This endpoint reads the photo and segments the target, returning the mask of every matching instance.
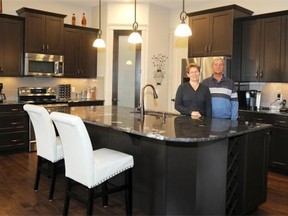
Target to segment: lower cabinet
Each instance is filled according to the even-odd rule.
[[[259,122],[272,124],[273,126],[271,134],[271,140],[269,148],[269,168],[273,169],[274,171],[278,171],[288,173],[288,141],[287,143],[288,137],[288,116],[285,115],[269,114],[247,111],[239,111],[239,118],[255,123]]]
[[[229,141],[228,156],[227,181],[226,208],[226,215],[245,215],[254,212],[258,206],[266,201],[267,187],[268,163],[268,156],[270,140],[270,130],[266,130],[258,131],[240,136],[231,138]]]
[[[23,109],[23,105],[18,104],[16,105],[0,105],[0,152],[15,151],[27,151],[28,149],[28,116]]]
[[[275,168],[279,168],[288,171],[288,153],[287,155],[288,149],[288,128],[284,128],[276,126],[275,127],[274,125],[272,135],[273,133],[272,140],[273,146],[271,146],[270,151],[270,158],[269,162],[271,167]]]

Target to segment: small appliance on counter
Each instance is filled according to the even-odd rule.
[[[281,112],[287,112],[288,110],[288,108],[286,106],[286,100],[284,99],[280,104],[281,106],[279,110]]]
[[[261,95],[261,91],[253,90],[244,91],[242,90],[243,91],[238,91],[239,108],[250,110],[258,110],[260,109]]]
[[[0,103],[3,103],[4,100],[6,100],[6,97],[4,93],[2,93],[3,87],[3,83],[0,83]]]
[[[71,98],[71,84],[59,84],[57,87],[57,99],[60,100],[64,101],[66,100],[70,100]]]

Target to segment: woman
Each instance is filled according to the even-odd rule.
[[[176,93],[175,104],[175,109],[183,115],[190,115],[193,117],[199,117],[203,116],[207,117],[211,117],[211,97],[210,92],[208,87],[199,83],[200,73],[200,66],[194,63],[190,63],[186,68],[188,79],[189,77],[190,81],[184,83],[179,86]]]

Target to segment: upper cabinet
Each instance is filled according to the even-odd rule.
[[[251,16],[253,12],[244,8],[234,5],[228,6],[201,11],[188,14],[189,18],[189,24],[192,31],[192,36],[189,37],[188,48],[188,56],[191,57],[222,56],[232,56],[233,40],[234,19],[241,17]]]
[[[98,29],[74,26],[65,24],[64,33],[64,54],[65,64],[64,71],[65,69],[64,75],[65,77],[80,78],[96,78],[97,72],[97,49],[92,46],[93,43],[97,36]]]
[[[244,19],[242,23],[242,48],[241,81],[254,82],[252,81],[269,82],[288,82],[288,53],[287,49],[288,37],[288,19],[287,17],[288,11],[282,12],[259,15],[249,19]]]
[[[282,25],[281,29],[283,29],[282,34],[281,42],[282,46],[281,53],[281,76],[282,82],[288,82],[288,15],[283,15],[282,18]]]
[[[0,14],[0,76],[7,76],[16,77],[22,75],[23,63],[23,36],[24,38],[23,32],[24,20],[25,19],[9,15]]]
[[[25,53],[43,53],[52,54],[63,55],[63,49],[64,27],[64,19],[66,15],[59,14],[27,8],[22,8],[17,11],[18,15],[25,17]]]

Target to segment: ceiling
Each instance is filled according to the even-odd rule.
[[[169,8],[182,8],[182,4],[183,0],[137,0],[137,4],[140,3],[150,3],[161,6]],[[81,4],[87,6],[93,6],[98,5],[99,0],[81,0]],[[102,4],[106,2],[121,2],[125,3],[129,2],[134,3],[134,0],[101,0]],[[204,2],[203,1],[203,0],[187,0],[185,2],[185,6],[194,5],[192,4]],[[79,3],[79,0],[57,0],[59,1],[68,2],[72,2]],[[204,0],[204,1],[208,1],[206,0]]]

